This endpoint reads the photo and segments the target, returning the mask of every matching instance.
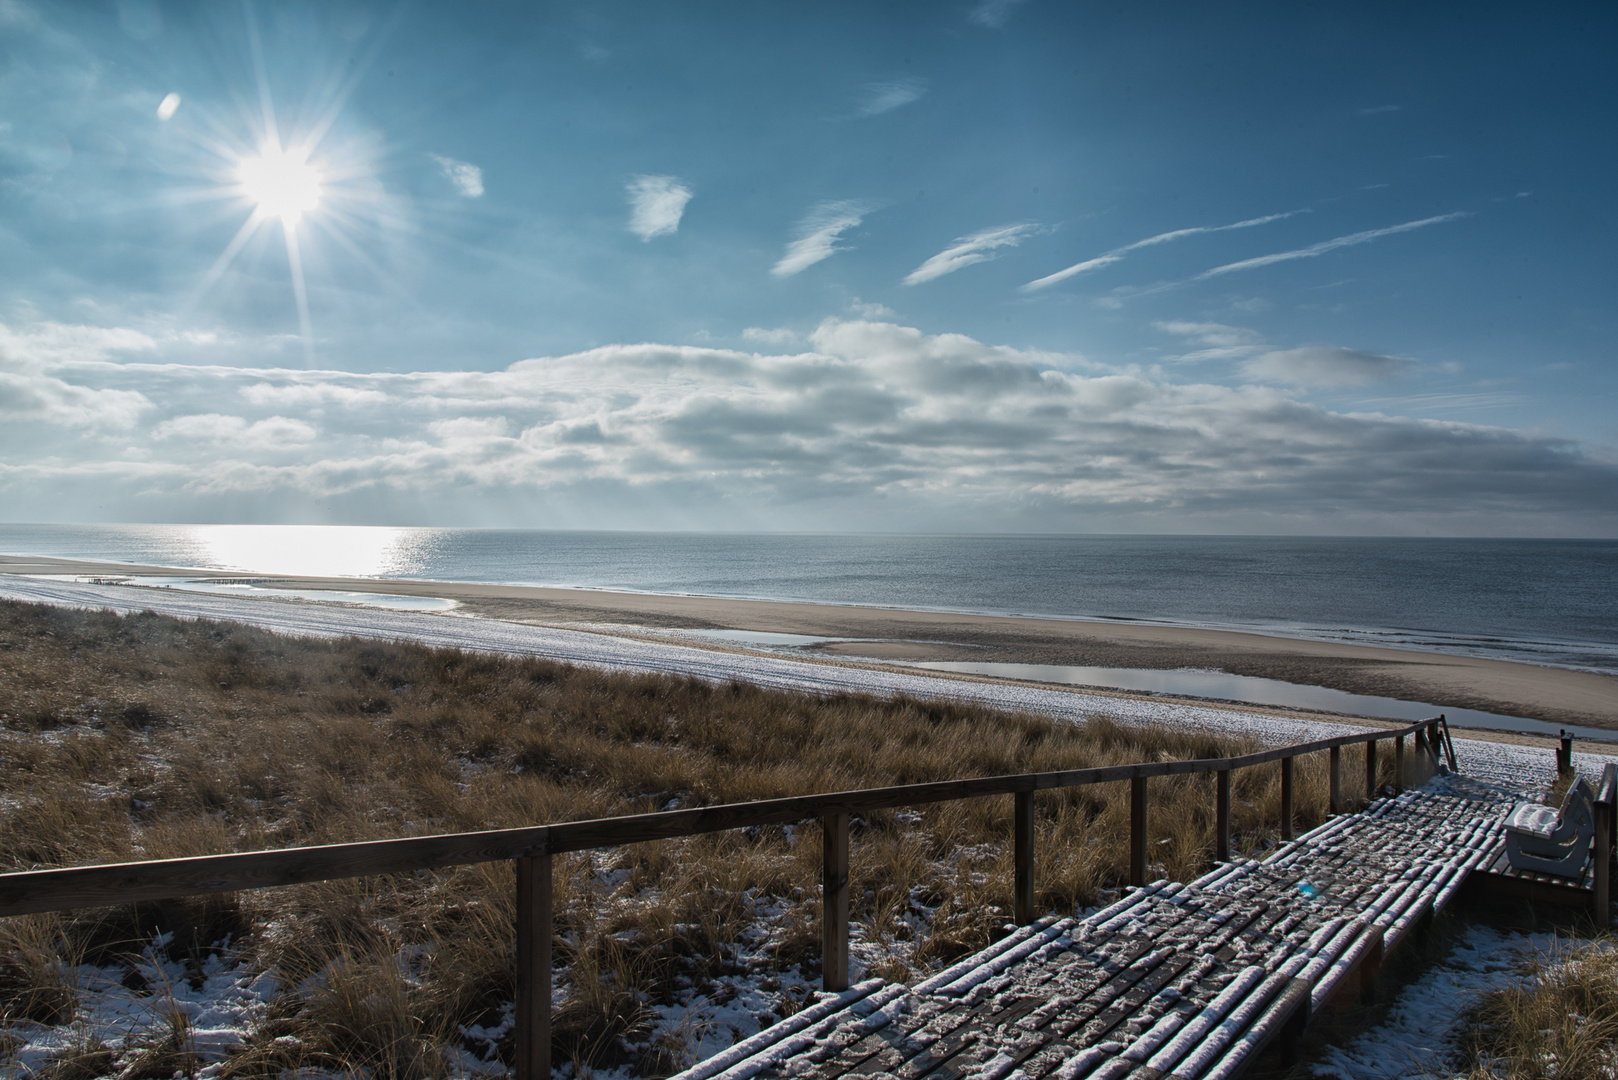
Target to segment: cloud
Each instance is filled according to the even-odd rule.
[[[273,416],[251,423],[239,416],[209,413],[180,416],[160,423],[152,430],[152,438],[159,440],[181,439],[217,443],[229,442],[236,446],[269,449],[304,445],[314,440],[318,434],[317,429],[305,421],[281,416]]]
[[[1331,345],[1310,345],[1288,349],[1275,349],[1254,330],[1222,324],[1181,321],[1158,321],[1155,328],[1193,340],[1203,348],[1173,358],[1180,363],[1233,359],[1246,377],[1264,382],[1299,387],[1337,388],[1367,385],[1406,374],[1417,366],[1407,359]]]
[[[1213,268],[1196,276],[1195,280],[1203,280],[1228,273],[1262,267],[1296,259],[1311,258],[1342,248],[1372,242],[1381,238],[1460,219],[1469,216],[1466,212],[1453,212],[1390,226],[1356,233],[1321,242],[1304,248],[1247,259]]]
[[[1013,12],[1028,0],[980,0],[968,17],[971,21],[992,29],[998,29],[1008,21]]]
[[[1265,352],[1245,360],[1241,367],[1249,376],[1258,379],[1304,386],[1339,387],[1363,386],[1405,373],[1413,366],[1405,359],[1329,345],[1311,345],[1291,349]]]
[[[285,384],[255,383],[242,387],[239,395],[250,404],[261,407],[311,409],[334,404],[350,408],[383,404],[389,400],[388,395],[378,390],[336,385],[318,380],[314,381],[299,381]]]
[[[62,368],[85,364],[108,364],[121,353],[151,351],[158,344],[140,331],[43,323],[20,332],[0,324],[0,417],[17,431],[39,424],[99,431],[133,429],[154,403],[140,391],[113,387],[90,387],[64,379]]]
[[[770,272],[777,277],[791,276],[845,248],[837,247],[837,241],[844,232],[859,225],[872,208],[868,203],[850,200],[822,201],[813,206],[796,227],[797,238],[788,244],[784,254]]]
[[[155,113],[161,121],[168,121],[175,115],[181,103],[181,97],[178,93],[170,92],[160,101]]]
[[[35,28],[39,21],[37,13],[27,5],[18,0],[0,0],[0,27],[15,28],[24,31],[29,31]]]
[[[872,319],[822,322],[801,351],[766,353],[652,343],[611,346],[521,361],[499,370],[370,373],[147,362],[65,361],[43,373],[89,401],[107,393],[140,395],[128,429],[85,429],[70,412],[33,411],[24,422],[0,425],[0,504],[14,521],[43,513],[237,514],[298,507],[338,520],[501,520],[547,527],[858,527],[863,523],[1079,527],[1192,528],[1221,523],[1325,530],[1443,518],[1455,528],[1601,532],[1618,523],[1618,466],[1573,441],[1498,427],[1320,408],[1271,385],[1229,387],[1098,368],[1081,357],[1026,351]],[[1343,380],[1403,362],[1327,346],[1277,351],[1241,327],[1185,322],[1164,327],[1208,348],[1240,349],[1287,374]],[[288,413],[264,388],[320,387],[324,411],[318,424]]]
[[[431,152],[429,156],[438,164],[443,174],[461,196],[468,198],[480,198],[485,192],[481,170],[478,166]]]
[[[1029,282],[1020,287],[1022,291],[1028,292],[1043,289],[1074,276],[1119,262],[1130,252],[1193,236],[1250,228],[1285,219],[1306,211],[1291,211],[1258,217],[1220,226],[1183,228],[1162,233],[1125,245],[1099,256],[1093,257],[1041,278]]]
[[[674,234],[678,228],[686,205],[693,196],[692,190],[675,177],[666,175],[639,175],[626,186],[632,210],[630,230],[646,241],[658,236]]]
[[[1266,347],[1263,337],[1250,329],[1222,324],[1171,320],[1154,322],[1154,327],[1166,332],[1190,338],[1205,348],[1175,357],[1179,362],[1193,362],[1211,359],[1245,358]]]
[[[849,312],[863,319],[872,320],[897,318],[896,311],[878,302],[864,302],[856,297],[849,304],[848,308]]]
[[[758,327],[748,327],[741,332],[744,340],[762,344],[777,345],[788,344],[798,340],[798,333],[788,328],[767,329]]]
[[[1438,393],[1407,395],[1394,398],[1375,398],[1362,400],[1361,404],[1385,406],[1406,410],[1417,409],[1428,411],[1478,410],[1522,405],[1525,400],[1524,395],[1502,392],[1477,392],[1473,393]]]
[[[930,281],[970,265],[995,258],[990,252],[999,248],[1018,245],[1028,236],[1039,230],[1037,225],[1019,224],[989,229],[955,240],[950,247],[928,259],[903,279],[903,284],[912,285]]]
[[[1379,115],[1402,111],[1402,106],[1398,105],[1383,105],[1381,106],[1362,108],[1357,110],[1358,114],[1364,116]]]
[[[863,88],[856,110],[857,116],[870,117],[888,112],[919,100],[926,93],[927,85],[924,80],[912,77],[868,84]]]

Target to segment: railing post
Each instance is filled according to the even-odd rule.
[[[1147,819],[1148,812],[1147,793],[1147,777],[1138,776],[1131,779],[1131,850],[1129,883],[1133,886],[1143,886],[1146,882]]]
[[[1613,803],[1599,800],[1595,805],[1593,848],[1592,852],[1594,877],[1592,903],[1592,916],[1598,928],[1606,929],[1610,924],[1610,868],[1612,853],[1611,815]]]
[[[1564,730],[1559,730],[1560,744],[1557,754],[1558,775],[1566,774],[1572,770],[1572,736]]]
[[[1291,841],[1294,837],[1293,821],[1294,817],[1294,757],[1289,755],[1281,759],[1281,838],[1283,842]]]
[[[826,814],[822,819],[823,833],[823,878],[822,903],[823,989],[828,991],[842,991],[847,989],[849,980],[848,953],[849,886],[849,821],[847,812]]]
[[[548,853],[514,859],[517,885],[516,930],[517,997],[515,1020],[515,1072],[518,1080],[549,1080],[551,1073],[551,1026],[552,1012],[551,989],[553,919],[552,858]]]
[[[1427,729],[1429,757],[1431,758],[1431,770],[1435,774],[1441,771],[1444,766],[1442,754],[1442,738],[1437,720],[1436,719],[1429,724]]]
[[[1369,802],[1377,797],[1377,756],[1376,747],[1377,739],[1373,738],[1366,741],[1366,797]]]
[[[1404,735],[1395,736],[1395,744],[1394,769],[1395,773],[1394,786],[1396,792],[1402,792],[1404,788]]]
[[[1342,813],[1343,808],[1341,790],[1341,746],[1332,746],[1329,751],[1329,809],[1332,816]]]
[[[1215,840],[1216,850],[1215,857],[1217,861],[1226,862],[1230,861],[1230,841],[1231,837],[1230,816],[1231,771],[1227,769],[1216,771],[1216,805]]]
[[[1425,732],[1425,728],[1418,728],[1413,736],[1415,755],[1415,762],[1412,769],[1425,771],[1429,765],[1429,755]],[[1426,777],[1423,775],[1420,780],[1424,781]]]
[[[1034,921],[1034,905],[1035,895],[1033,869],[1034,825],[1033,790],[1014,792],[1014,918],[1017,925],[1027,925]]]

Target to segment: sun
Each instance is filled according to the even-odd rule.
[[[306,159],[308,155],[267,145],[256,157],[244,159],[237,168],[237,176],[247,197],[257,205],[256,215],[261,218],[279,218],[285,227],[296,225],[303,215],[317,208],[322,194],[322,174]]]

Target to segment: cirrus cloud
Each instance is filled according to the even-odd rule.
[[[626,186],[632,211],[629,229],[646,242],[656,237],[674,234],[678,229],[685,207],[693,196],[693,190],[673,176],[661,175],[642,175],[634,178]]]
[[[466,198],[479,198],[485,193],[482,171],[477,165],[434,153],[428,155],[438,165],[442,173],[460,195]]]
[[[999,248],[1016,246],[1029,236],[1038,231],[1038,226],[1031,224],[1018,224],[988,229],[955,240],[951,246],[929,258],[903,279],[904,284],[913,285],[933,280],[968,266],[994,258],[993,251]]]
[[[865,85],[856,112],[860,117],[873,117],[915,102],[926,93],[927,83],[919,78],[903,78]]]
[[[819,202],[801,219],[797,227],[797,237],[789,243],[783,255],[770,272],[777,277],[792,276],[844,249],[836,243],[846,231],[859,225],[873,208],[870,203],[854,200],[834,200]]]

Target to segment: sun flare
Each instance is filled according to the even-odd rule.
[[[322,191],[322,177],[319,171],[307,161],[306,155],[268,146],[258,156],[241,161],[237,174],[246,195],[256,204],[258,217],[279,217],[285,226],[296,224],[302,216],[318,207]]]

